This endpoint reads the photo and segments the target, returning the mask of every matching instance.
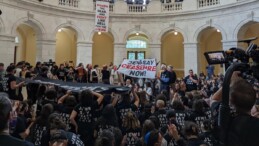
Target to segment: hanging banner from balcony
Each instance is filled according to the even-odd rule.
[[[97,32],[108,32],[109,16],[109,2],[103,1],[96,1],[96,12],[95,25],[96,26],[95,29]]]
[[[118,71],[119,72],[126,75],[133,77],[140,78],[147,78],[154,79],[156,74],[156,65],[157,67],[156,61],[155,59],[151,59],[133,60],[129,60],[125,59],[122,63]]]

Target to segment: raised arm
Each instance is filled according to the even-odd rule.
[[[100,105],[104,98],[104,96],[99,93],[93,91],[92,94],[97,97],[97,101],[99,105]]]

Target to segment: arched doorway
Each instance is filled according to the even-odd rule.
[[[92,56],[92,63],[93,65],[97,65],[102,66],[106,64],[107,65],[109,65],[110,62],[113,62],[114,52],[114,38],[112,34],[108,32],[109,33],[100,32],[96,32],[93,36]]]
[[[199,33],[197,40],[198,41],[199,55],[200,53],[199,59],[200,69],[200,73],[204,73],[207,75],[206,67],[208,66],[207,60],[206,59],[204,55],[205,52],[216,51],[221,51],[223,50],[222,43],[222,35],[219,29],[217,29],[213,27],[208,27],[204,29]],[[215,68],[214,73],[215,74],[223,73],[223,65],[214,65]]]
[[[145,34],[137,32],[135,33],[133,33],[128,36],[126,44],[127,56],[126,58],[129,59],[133,60],[140,59],[145,59],[150,57],[150,50],[148,49],[149,47],[148,45],[149,41],[148,37]]]
[[[182,34],[181,33],[174,30],[170,30],[164,34],[163,35],[161,39],[161,63],[167,64],[168,65],[172,65],[174,68],[175,73],[176,71],[177,77],[184,77],[184,44],[183,46],[184,39]]]
[[[77,54],[77,33],[73,28],[69,27],[65,27],[58,29],[56,36],[56,46],[55,61],[57,65],[58,65],[65,62],[69,62],[71,66],[72,65],[75,66]]]
[[[237,38],[239,39],[237,40],[248,39],[254,37],[258,37],[259,35],[259,22],[251,21],[242,26],[238,32]],[[247,47],[248,47],[246,43],[238,43],[238,47],[240,48],[247,49]],[[259,39],[255,40],[252,42],[254,43],[258,45],[259,45]]]
[[[16,32],[17,36],[16,39],[15,56],[15,61],[16,63],[20,61],[24,61],[28,62],[32,65],[35,65],[36,60],[37,48],[36,42],[37,38],[37,36],[35,30],[30,26],[25,24],[21,24],[17,27]]]

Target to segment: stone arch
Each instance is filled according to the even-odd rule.
[[[35,31],[37,35],[38,40],[39,39],[42,39],[43,36],[41,35],[46,33],[46,31],[44,27],[41,22],[33,18],[28,19],[28,17],[23,17],[16,21],[12,27],[11,32],[12,35],[16,35],[16,29],[17,29],[19,25],[24,24],[29,26],[33,28]]]
[[[62,23],[64,24],[60,24],[60,25],[55,28],[57,29],[55,29],[53,34],[56,34],[57,33],[59,29],[64,28],[72,28],[77,34],[77,39],[81,41],[86,39],[85,38],[85,37],[83,32],[80,28],[73,24],[67,23]]]
[[[202,34],[203,30],[207,29],[208,28],[213,28],[213,27],[220,30],[222,36],[222,40],[227,40],[227,36],[226,32],[220,25],[214,24],[210,25],[206,24],[200,27],[196,30],[194,35],[193,40],[199,42],[200,36]]]
[[[163,29],[159,34],[157,39],[155,40],[160,40],[160,42],[164,35],[165,35],[169,32],[172,31],[176,31],[182,34],[185,42],[188,42],[189,38],[188,40],[188,36],[186,32],[182,29],[178,27],[170,27]]]
[[[119,40],[119,38],[115,31],[112,31],[114,30],[110,28],[109,27],[108,32],[110,35],[110,37],[112,37],[114,41],[114,42],[118,42]],[[93,31],[91,32],[89,40],[91,40],[91,42],[96,32],[95,30],[91,30]]]
[[[250,18],[242,20],[235,28],[233,34],[233,39],[234,37],[237,41],[238,37],[238,35],[240,32],[240,31],[242,28],[243,27],[247,25],[251,25],[249,24],[259,22],[259,17],[255,17],[252,19]]]
[[[130,35],[138,32],[139,33],[146,35],[149,41],[149,43],[154,41],[152,40],[151,35],[146,29],[140,28],[141,29],[133,28],[129,30],[125,33],[125,35],[123,39],[123,43],[127,42],[128,36],[130,36]]]

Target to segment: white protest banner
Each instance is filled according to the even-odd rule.
[[[151,79],[155,78],[156,72],[156,61],[155,59],[151,59],[133,60],[129,60],[125,59],[122,63],[118,71],[119,72],[126,75],[133,77],[140,78],[151,78]]]
[[[109,16],[109,2],[103,1],[96,1],[96,11],[95,26],[95,30],[99,32],[108,32]]]

